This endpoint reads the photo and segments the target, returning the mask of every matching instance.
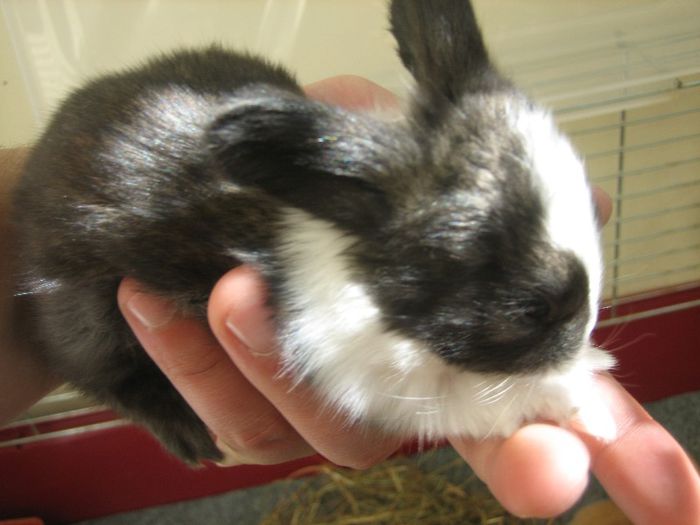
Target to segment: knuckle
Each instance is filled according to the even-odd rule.
[[[168,376],[188,380],[195,379],[210,375],[212,372],[225,363],[223,356],[219,355],[215,352],[202,352],[202,355],[197,355],[195,359],[185,355],[175,356],[171,356],[162,363],[162,367]],[[174,355],[178,352],[172,352]]]
[[[182,379],[196,379],[201,377],[210,375],[216,369],[224,363],[220,356],[211,353],[203,356],[198,359],[192,359],[172,360],[167,366],[169,374]]]
[[[286,424],[280,421],[274,419],[261,425],[240,432],[237,440],[240,445],[247,450],[254,451],[264,451],[272,445],[289,440],[291,437],[291,433]]]
[[[266,421],[257,420],[254,424],[238,429],[224,439],[229,448],[233,449],[239,457],[245,458],[245,462],[259,464],[273,464],[282,462],[312,453],[300,437],[285,421],[273,417]]]

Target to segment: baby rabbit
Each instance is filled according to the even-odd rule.
[[[416,81],[405,119],[388,122],[307,99],[289,72],[258,57],[217,48],[181,51],[151,60],[143,66],[93,80],[67,97],[34,149],[14,198],[14,218],[21,242],[19,281],[38,330],[34,345],[50,367],[73,385],[150,429],[172,453],[191,463],[222,457],[206,428],[141,348],[117,309],[116,290],[122,277],[131,276],[191,314],[203,317],[209,292],[222,273],[244,262],[258,269],[266,280],[280,342],[279,352],[288,373],[313,385],[325,401],[352,420],[409,437],[438,438],[447,435],[507,435],[532,417],[564,421],[584,404],[593,371],[610,367],[610,357],[589,345],[600,292],[601,260],[593,202],[581,162],[550,117],[497,72],[490,60],[468,0],[393,0],[389,18],[401,59]]]

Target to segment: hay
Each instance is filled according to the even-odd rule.
[[[455,482],[464,471],[464,461],[458,460],[436,469],[425,469],[418,463],[404,457],[385,462],[365,471],[356,471],[325,465],[303,469],[298,475],[317,474],[279,503],[259,525],[472,525],[508,525],[541,523],[556,524],[553,520],[523,520],[508,514],[501,506],[473,476],[462,481]]]

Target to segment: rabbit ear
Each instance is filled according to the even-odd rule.
[[[315,147],[310,137],[315,134],[313,116],[309,109],[313,106],[302,97],[284,91],[260,87],[256,90],[242,90],[223,106],[221,113],[207,131],[206,139],[207,145],[216,162],[223,165],[228,178],[241,185],[262,185],[269,178],[281,176],[283,170],[288,176],[301,159],[312,154]]]
[[[395,140],[391,129],[374,120],[305,98],[301,95],[278,89],[253,85],[250,89],[240,90],[210,127],[205,138],[213,162],[221,168],[229,180],[241,186],[254,187],[282,201],[320,215],[337,219],[347,216],[348,222],[363,222],[356,215],[361,210],[372,220],[372,210],[385,208],[382,192],[376,182],[386,171],[386,159],[397,157],[389,149],[401,141]]]
[[[492,89],[498,77],[490,61],[472,6],[468,0],[392,0],[390,8],[391,31],[396,39],[401,60],[417,81],[419,89],[433,99],[442,98],[454,103],[463,93]]]
[[[238,91],[207,131],[206,141],[210,151],[219,164],[223,164],[230,179],[239,184],[264,186],[269,179],[319,175],[368,180],[377,170],[376,162],[381,162],[384,145],[391,132],[375,120],[364,119],[361,115],[323,104],[285,90],[261,86],[253,86]]]

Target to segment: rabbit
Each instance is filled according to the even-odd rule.
[[[403,118],[390,121],[307,99],[291,73],[263,58],[214,46],[180,51],[154,58],[139,67],[97,78],[72,93],[61,105],[32,152],[14,196],[13,216],[20,242],[18,289],[36,328],[34,346],[51,369],[78,388],[150,430],[172,454],[191,464],[223,457],[205,427],[139,345],[117,308],[116,291],[122,277],[133,276],[152,292],[172,301],[182,312],[205,319],[207,296],[221,274],[243,263],[257,268],[268,286],[285,374],[312,385],[326,404],[349,420],[390,434],[430,440],[452,435],[505,437],[534,417],[565,422],[585,406],[593,373],[613,366],[611,356],[589,343],[600,296],[602,265],[594,204],[582,163],[547,111],[534,103],[496,69],[489,57],[472,7],[467,0],[393,0],[387,8],[400,58],[415,82]]]

